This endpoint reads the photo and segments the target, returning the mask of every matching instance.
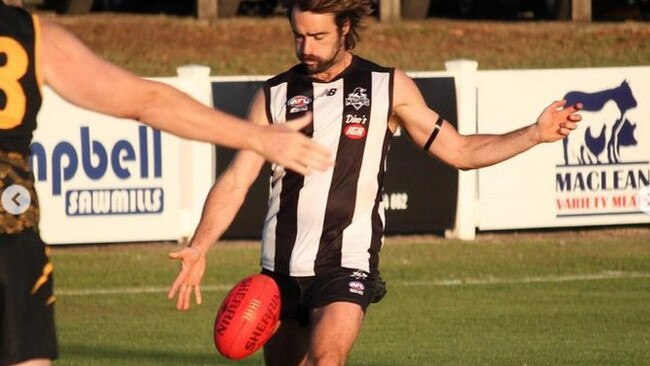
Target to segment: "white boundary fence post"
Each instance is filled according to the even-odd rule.
[[[399,21],[401,17],[401,0],[383,0],[379,2],[379,11],[380,21],[384,22]]]
[[[445,62],[446,69],[454,75],[457,92],[458,126],[459,133],[464,135],[477,133],[477,77],[478,61],[458,59]],[[445,233],[447,237],[465,240],[474,240],[476,235],[476,223],[478,203],[477,199],[477,173],[475,169],[468,171],[459,171],[458,186],[458,194],[455,227]]]
[[[183,140],[181,151],[181,162],[179,182],[181,189],[181,211],[179,215],[181,221],[179,239],[182,240],[191,236],[200,219],[204,201],[212,185],[215,173],[215,148],[213,144]],[[177,73],[182,85],[182,90],[207,106],[213,107],[211,80],[210,82],[210,67],[199,65],[186,65],[177,68]]]

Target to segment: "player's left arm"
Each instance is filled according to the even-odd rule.
[[[258,176],[265,161],[257,154],[251,151],[240,150],[226,170],[218,176],[205,201],[200,221],[187,247],[169,254],[170,259],[178,260],[181,264],[181,268],[168,293],[168,298],[172,299],[177,296],[177,310],[189,310],[192,293],[194,293],[197,305],[202,302],[201,283],[206,267],[206,257],[210,248],[214,246],[231,224],[242,206],[251,186]],[[253,100],[248,117],[252,124],[268,127],[269,123],[265,110],[265,95],[261,90]]]
[[[540,143],[557,141],[566,137],[577,125],[581,118],[576,112],[580,110],[581,105],[565,106],[565,101],[555,101],[546,107],[535,122],[525,127],[503,134],[484,134],[462,135],[440,115],[427,106],[416,84],[403,71],[395,70],[394,105],[394,121],[405,130],[416,145],[446,163],[462,170],[474,169],[492,165],[501,162],[521,153]]]

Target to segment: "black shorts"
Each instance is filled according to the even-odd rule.
[[[37,233],[32,230],[28,230],[19,234],[6,235],[0,233],[0,366],[13,364],[36,358],[57,359],[57,343],[54,324],[53,295],[51,267],[46,252],[46,247]]]
[[[329,273],[316,276],[302,277],[295,277],[263,269],[262,273],[273,278],[280,288],[282,304],[280,320],[297,319],[302,326],[309,323],[309,311],[335,302],[348,302],[360,305],[364,312],[371,303],[380,301],[385,293],[385,283],[379,278],[372,277],[369,273],[361,270],[346,268],[340,268]]]

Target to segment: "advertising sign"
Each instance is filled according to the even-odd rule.
[[[568,104],[583,103],[582,121],[567,139],[553,143],[540,145],[511,160],[479,171],[480,229],[524,228],[622,224],[650,222],[650,215],[646,214],[650,182],[650,67],[628,67],[595,69],[507,71],[479,72],[478,109],[479,133],[502,133],[534,122],[545,106],[555,99],[566,99]]]
[[[31,161],[34,172],[41,213],[41,235],[46,243],[54,244],[162,240],[166,239],[175,240],[179,237],[179,196],[180,140],[140,124],[88,111],[69,104],[49,89],[44,88],[44,100],[33,141]]]

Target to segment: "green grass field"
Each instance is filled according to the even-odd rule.
[[[363,330],[349,360],[352,365],[650,365],[650,227],[535,233],[483,234],[472,243],[430,237],[388,238],[383,250],[382,275],[388,281],[389,293],[383,301],[370,307]],[[219,356],[212,343],[212,326],[216,310],[227,290],[235,281],[258,270],[258,246],[250,243],[231,243],[215,247],[210,253],[208,271],[204,279],[204,304],[185,313],[177,312],[166,298],[166,289],[175,276],[177,265],[166,259],[166,254],[176,248],[171,244],[152,244],[54,248],[52,257],[56,270],[57,317],[61,357],[55,365],[262,365],[260,353],[239,362],[231,362]]]

